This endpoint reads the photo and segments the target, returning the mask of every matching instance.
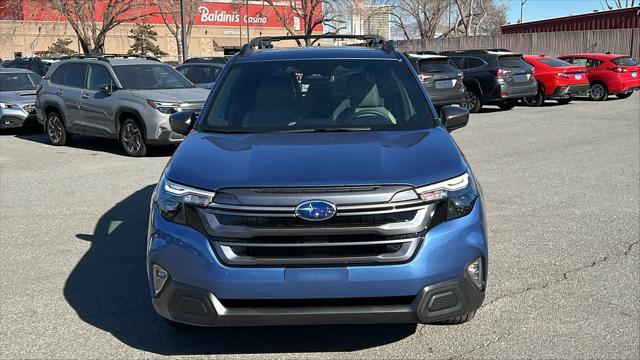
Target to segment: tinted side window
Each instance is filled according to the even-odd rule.
[[[581,58],[575,58],[570,62],[574,65],[583,66],[587,66],[588,60],[589,59]]]
[[[113,85],[113,80],[107,68],[103,66],[97,65],[90,65],[89,72],[87,89],[99,91],[100,86],[107,85]]]
[[[466,67],[468,68],[472,68],[479,67],[485,65],[485,62],[482,60],[478,58],[474,57],[470,57],[466,59]]]
[[[62,64],[64,65],[59,66],[50,77],[51,82],[55,84],[63,84],[66,71],[68,65],[66,64]]]
[[[87,69],[87,65],[79,63],[73,63],[68,65],[65,78],[64,85],[67,86],[80,88],[84,88]]]
[[[459,69],[463,69],[466,67],[463,67],[463,62],[464,58],[458,57],[450,57],[450,61],[454,63]]]
[[[603,63],[602,62],[602,61],[594,59],[587,59],[586,64],[587,67],[596,67]]]

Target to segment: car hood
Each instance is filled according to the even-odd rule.
[[[138,90],[129,90],[133,95],[142,98],[149,100],[172,102],[197,102],[204,103],[208,96],[210,91],[197,87],[192,88],[168,89]]]
[[[28,90],[26,91],[4,91],[0,92],[0,101],[5,102],[19,104],[31,104],[35,103],[35,98],[36,94],[35,90]]]
[[[165,171],[167,178],[177,183],[210,190],[233,187],[286,187],[406,184],[414,186],[429,184],[457,176],[467,170],[467,163],[447,131],[438,128],[428,130],[393,132],[376,132],[372,131],[354,132],[311,133],[226,134],[193,132],[183,142],[176,151]]]

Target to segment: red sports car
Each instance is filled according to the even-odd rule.
[[[554,99],[561,104],[565,104],[570,102],[572,96],[588,92],[590,87],[587,75],[587,68],[584,66],[575,66],[565,61],[543,55],[527,55],[523,58],[534,67],[534,76],[538,83],[539,87],[538,93],[534,96],[523,98],[525,104],[532,106],[539,106],[543,104],[546,99]]]
[[[619,98],[626,98],[630,96],[634,90],[640,89],[640,68],[637,62],[629,56],[625,55],[613,54],[585,53],[587,54],[576,54],[559,56],[559,58],[576,65],[582,65],[587,67],[588,74],[590,85],[590,96],[592,100],[605,101],[609,94],[614,94]]]

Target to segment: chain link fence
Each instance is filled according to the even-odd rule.
[[[452,37],[432,39],[401,40],[397,42],[397,47],[403,51],[417,51],[428,50],[437,52],[451,50],[490,49],[494,48],[505,49],[524,54],[545,54],[551,56],[574,53],[607,52],[629,55],[636,59],[640,59],[640,29],[612,29],[608,30],[595,30],[556,32],[509,34],[490,36]]]

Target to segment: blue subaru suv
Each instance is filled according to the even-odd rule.
[[[272,43],[297,37],[263,37],[254,39],[227,63],[197,120],[193,112],[173,113],[169,122],[174,131],[187,136],[168,163],[152,196],[147,249],[148,280],[154,309],[170,322],[204,326],[381,323],[462,323],[471,319],[484,300],[488,260],[486,226],[480,187],[465,159],[448,132],[466,125],[469,115],[466,109],[445,106],[438,117],[409,60],[390,43],[377,36],[348,36],[363,46],[335,47],[274,48]]]

